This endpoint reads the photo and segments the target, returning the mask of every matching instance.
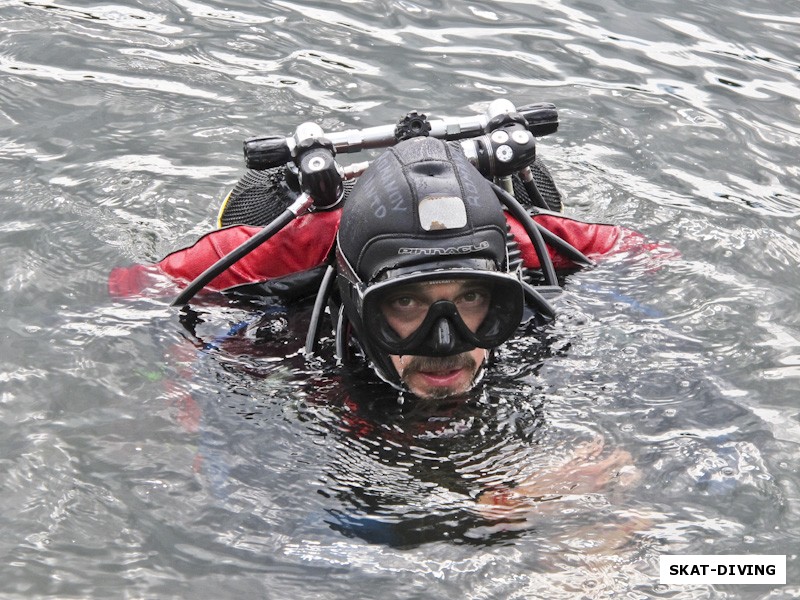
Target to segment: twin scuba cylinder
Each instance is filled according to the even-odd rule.
[[[295,218],[307,212],[332,209],[345,199],[344,181],[357,178],[369,166],[368,162],[355,163],[343,168],[336,160],[335,155],[388,147],[411,137],[428,136],[460,143],[465,155],[484,177],[491,181],[499,200],[522,224],[532,241],[541,265],[545,286],[529,286],[525,293],[541,312],[552,316],[555,312],[545,296],[548,289],[558,288],[555,270],[546,248],[548,243],[579,264],[590,265],[592,261],[563,240],[537,224],[514,196],[512,176],[517,174],[536,210],[549,208],[538,189],[530,167],[536,159],[535,139],[555,132],[559,124],[555,105],[542,103],[517,108],[509,100],[499,99],[492,102],[484,114],[461,118],[428,119],[425,115],[414,112],[408,114],[396,124],[326,134],[316,123],[307,122],[300,125],[291,137],[267,136],[250,138],[244,142],[245,163],[249,169],[262,170],[284,167],[286,180],[292,180],[301,191],[293,203],[257,234],[212,265],[191,282],[173,302],[172,306],[183,306],[218,275],[266,241]]]
[[[268,136],[250,138],[244,142],[244,152],[247,169],[262,170],[288,165],[287,177],[299,176],[302,190],[317,188],[317,195],[330,193],[329,198],[318,198],[316,207],[335,205],[339,198],[332,197],[341,190],[330,184],[338,176],[344,179],[355,179],[369,166],[367,162],[357,163],[343,169],[332,160],[332,156],[388,147],[412,137],[429,136],[449,141],[460,141],[463,151],[472,164],[487,178],[501,180],[509,193],[510,176],[518,172],[528,191],[528,183],[532,181],[529,165],[536,159],[535,138],[554,133],[558,128],[558,114],[554,105],[545,103],[535,104],[516,109],[510,101],[501,99],[492,102],[485,114],[462,118],[447,118],[430,120],[423,114],[411,112],[396,124],[325,134],[319,126],[313,123],[302,123],[292,137]],[[538,207],[549,208],[538,193],[533,192],[531,198]],[[322,155],[323,151],[331,154],[331,161]],[[308,167],[316,167],[310,173]]]

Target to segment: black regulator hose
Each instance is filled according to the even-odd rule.
[[[522,282],[524,293],[528,296],[529,300],[533,303],[537,310],[551,320],[556,316],[556,311],[552,304],[533,286],[526,282]]]
[[[520,204],[518,200],[504,189],[493,182],[489,182],[501,201],[509,210],[514,217],[521,223],[531,239],[540,261],[545,279],[549,285],[557,285],[556,275],[552,262],[546,248],[545,242],[574,262],[584,266],[594,266],[594,262],[579,250],[558,236],[534,221],[525,208]]]
[[[328,265],[319,288],[315,301],[310,320],[305,343],[305,353],[308,355],[314,354],[317,348],[324,311],[329,299],[332,286],[335,281],[336,270],[332,265]]]
[[[595,266],[595,262],[569,243],[544,227],[534,221],[546,242],[555,248],[572,261],[583,266],[590,267]]]
[[[545,209],[549,209],[549,206],[542,196],[531,174],[530,179],[522,179],[523,184],[527,193],[533,202],[535,206]]]
[[[536,224],[522,205],[511,194],[495,183],[490,181],[489,183],[494,190],[502,204],[506,206],[511,214],[522,224],[526,232],[530,238],[538,257],[546,283],[550,285],[558,285],[557,277],[555,271],[552,261],[549,255],[541,232],[541,228]]]
[[[215,278],[245,256],[264,243],[299,215],[307,211],[314,201],[306,194],[302,194],[287,209],[259,232],[210,266],[191,282],[172,303],[171,306],[184,306],[201,290]]]

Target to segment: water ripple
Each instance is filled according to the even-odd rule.
[[[671,592],[655,585],[657,555],[679,551],[753,553],[797,545],[798,408],[791,392],[800,375],[800,322],[797,317],[800,205],[797,109],[800,79],[796,50],[799,21],[786,1],[754,8],[746,2],[582,2],[508,0],[453,7],[440,0],[275,2],[180,0],[170,3],[3,2],[0,29],[0,166],[3,340],[0,350],[0,467],[4,479],[1,594],[10,598],[44,597],[177,596],[400,597],[411,588],[442,597],[660,597]],[[537,146],[564,191],[568,214],[635,228],[660,247],[619,253],[568,278],[557,321],[538,336],[507,344],[481,393],[462,406],[419,407],[379,385],[360,387],[336,369],[302,357],[304,312],[275,311],[261,323],[246,308],[203,302],[192,335],[164,299],[108,300],[105,279],[113,265],[156,259],[210,228],[215,208],[241,171],[241,140],[252,133],[287,133],[306,119],[337,129],[392,123],[412,108],[438,116],[478,112],[501,94],[519,103],[555,101],[562,127]],[[606,454],[625,451],[641,475],[638,485],[620,493],[586,493],[537,503],[513,518],[489,518],[478,502],[568,459],[575,448],[602,437]],[[690,591],[692,597],[722,593],[708,586]],[[228,330],[244,320],[249,328],[231,337]]]
[[[129,30],[146,30],[165,35],[173,35],[182,33],[181,28],[164,24],[164,16],[158,13],[143,10],[127,6],[117,5],[94,6],[90,8],[74,6],[64,3],[40,3],[26,0],[25,5],[32,8],[45,11],[48,17],[54,15],[71,20],[75,19],[80,20],[95,21],[104,28],[108,27]]]
[[[99,84],[185,95],[210,100],[232,102],[233,98],[223,96],[174,81],[143,77],[121,76],[106,72],[82,70],[72,70],[50,66],[38,65],[17,61],[1,60],[0,65],[0,72],[5,72],[17,76],[35,79],[44,79],[56,82],[95,82]]]

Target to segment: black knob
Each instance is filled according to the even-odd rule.
[[[291,152],[285,138],[278,136],[267,136],[263,137],[256,137],[245,140],[244,145],[244,151],[245,161],[247,168],[257,170],[263,170],[281,166],[292,160]]]
[[[559,126],[558,113],[554,104],[548,103],[538,103],[525,106],[518,109],[518,112],[524,116],[527,123],[527,128],[536,137],[542,137],[556,132]]]
[[[431,130],[431,125],[427,120],[426,114],[420,114],[415,111],[409,113],[397,123],[394,134],[397,141],[401,141],[416,137],[424,137],[428,136]]]

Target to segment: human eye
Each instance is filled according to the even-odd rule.
[[[417,302],[413,297],[406,295],[401,296],[397,296],[389,300],[389,304],[394,308],[399,310],[413,308]]]
[[[490,296],[490,291],[485,285],[466,289],[460,296],[459,300],[462,304],[474,306],[479,306],[488,303]]]
[[[383,309],[385,313],[392,314],[399,317],[406,317],[414,314],[424,309],[424,303],[422,299],[413,294],[404,292],[389,296],[383,303]]]

